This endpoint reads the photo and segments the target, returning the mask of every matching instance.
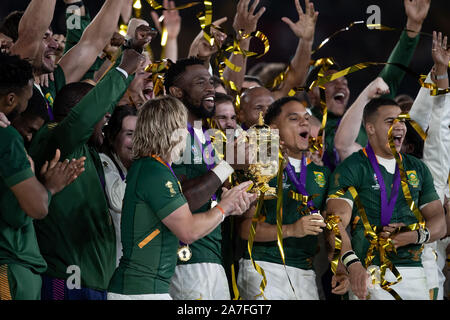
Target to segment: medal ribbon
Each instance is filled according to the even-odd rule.
[[[214,167],[214,158],[213,149],[210,138],[206,131],[202,128],[204,135],[205,133],[205,140],[207,145],[208,155],[209,155],[204,163],[206,164],[208,171],[212,170]],[[195,141],[200,148],[201,150],[202,158],[203,160],[204,154],[204,150],[203,145],[198,137],[190,123],[187,123],[187,128],[189,132],[194,138]],[[211,197],[212,200],[215,201],[217,200],[217,196],[214,193]]]
[[[306,189],[306,180],[307,172],[306,157],[303,155],[301,162],[300,178],[298,178],[292,165],[288,162],[285,169],[289,178],[294,185],[298,193],[292,192],[290,194],[291,198],[297,201],[301,201],[303,207],[307,205],[308,209],[307,213],[317,213],[318,211],[314,206],[313,200],[314,196],[309,195]]]
[[[396,164],[393,185],[389,201],[387,197],[386,187],[384,181],[380,168],[373,150],[369,142],[365,150],[368,158],[372,167],[375,172],[380,187],[381,201],[381,225],[384,226],[388,225],[391,219],[398,195],[400,185],[400,181],[399,166]]]

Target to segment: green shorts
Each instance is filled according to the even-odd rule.
[[[40,300],[42,283],[41,276],[38,274],[34,273],[29,269],[23,266],[16,264],[4,264],[0,266],[0,300]]]

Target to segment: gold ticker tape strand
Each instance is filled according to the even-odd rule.
[[[337,267],[338,265],[342,247],[342,240],[339,229],[338,224],[341,220],[339,216],[331,214],[327,214],[326,221],[325,219],[326,227],[327,229],[334,233],[335,239],[335,243],[333,253],[333,257],[330,263],[331,265],[331,270],[335,275],[336,273]]]
[[[366,269],[371,263],[375,256],[375,250],[379,251],[381,267],[380,268],[380,284],[382,288],[387,291],[397,300],[402,300],[400,296],[389,286],[391,286],[401,281],[402,279],[401,275],[395,267],[390,261],[386,255],[390,252],[397,252],[391,238],[385,239],[378,236],[377,228],[373,229],[368,219],[363,206],[356,189],[352,186],[340,190],[329,197],[331,198],[340,198],[348,191],[350,192],[355,202],[364,227],[364,235],[369,242],[369,246],[364,264]],[[386,268],[389,268],[396,278],[395,282],[389,282],[384,279]],[[372,272],[372,281],[375,282],[375,276]]]
[[[266,300],[267,300],[264,295],[264,291],[267,284],[266,276],[264,270],[253,260],[252,253],[253,245],[256,232],[256,226],[259,219],[260,212],[262,208],[264,200],[264,193],[260,191],[260,195],[257,204],[255,212],[251,225],[248,240],[248,248],[249,256],[255,270],[262,276],[262,280],[260,284],[260,294],[254,297],[262,296]]]
[[[153,0],[146,0],[149,5],[155,10],[161,10],[159,9],[168,10],[181,10],[195,6],[200,4],[202,3],[198,1],[196,2],[192,2],[184,5],[178,6],[177,6],[174,8],[166,8],[159,4],[157,1]]]
[[[276,214],[276,219],[277,239],[277,243],[284,267],[288,281],[295,296],[297,296],[293,285],[288,273],[286,266],[285,260],[285,256],[283,244],[283,233],[282,229],[283,221],[283,180],[284,162],[287,161],[283,156],[280,149],[278,153],[279,155],[278,167],[277,182],[277,191]]]

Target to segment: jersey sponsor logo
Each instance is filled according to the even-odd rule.
[[[410,170],[412,171],[407,171],[408,183],[412,186],[416,188],[419,186],[419,180],[417,174],[415,170]]]
[[[323,172],[318,172],[314,171],[315,181],[321,188],[325,187],[326,183],[326,181]]]
[[[283,171],[283,189],[288,189],[290,188],[290,184],[288,183],[288,179],[287,175],[285,171]]]
[[[377,177],[375,173],[374,174],[374,179],[375,185],[372,185],[372,187],[374,190],[378,190],[380,189],[380,185],[379,185]]]
[[[165,185],[168,188],[172,198],[175,194],[176,196],[176,192],[173,187],[173,183],[171,181],[167,181]]]

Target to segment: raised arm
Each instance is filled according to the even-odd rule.
[[[421,88],[416,98],[410,111],[411,118],[420,124],[424,131],[427,130],[427,137],[424,144],[423,156],[423,160],[427,165],[433,177],[434,185],[437,192],[442,203],[444,203],[444,198],[445,190],[448,189],[447,178],[449,177],[444,173],[450,171],[450,136],[449,132],[450,118],[450,94],[431,96],[428,89]],[[427,82],[433,81],[441,88],[448,88],[447,66],[450,61],[450,49],[445,50],[446,46],[446,37],[438,36],[434,31],[433,38],[433,44],[431,53],[434,63],[433,71]],[[436,75],[445,77],[442,79],[436,79]]]
[[[180,32],[181,26],[181,18],[178,10],[163,10],[161,18],[163,19],[163,28],[161,25],[160,18],[156,12],[157,11],[152,11],[151,14],[152,19],[156,27],[162,36],[164,33],[164,29],[166,30],[167,34],[166,44],[164,50],[161,54],[161,59],[167,58],[175,62],[178,60],[178,36]],[[162,5],[166,8],[175,8],[175,2],[173,1],[164,0]]]
[[[143,56],[131,49],[124,51],[119,67],[111,70],[107,74],[91,91],[86,94],[76,106],[72,108],[67,116],[53,130],[52,136],[57,142],[61,149],[61,154],[64,156],[71,153],[78,147],[88,141],[95,126],[105,114],[114,110],[116,104],[125,92],[133,77],[131,76],[143,61]],[[123,70],[128,74],[127,78],[118,68]]]
[[[334,139],[334,144],[341,160],[342,161],[350,155],[363,147],[356,142],[357,137],[361,127],[364,108],[367,103],[372,99],[376,98],[389,93],[388,85],[384,82],[382,78],[378,77],[367,86],[362,92],[351,106],[345,113],[337,130]]]
[[[204,37],[203,29],[199,33],[194,39],[190,46],[188,56],[193,56],[203,60],[206,68],[210,69],[210,60],[212,55],[216,53],[223,42],[226,38],[225,34],[211,27],[211,36],[215,39],[213,47]],[[227,21],[227,17],[224,17],[212,22],[213,25],[218,26]]]
[[[92,65],[105,46],[109,43],[113,34],[116,29],[122,6],[125,0],[106,0],[104,4],[99,12],[84,32],[79,43],[66,53],[61,59],[59,63],[64,72],[66,80],[66,84],[79,81]]]
[[[11,54],[18,55],[23,59],[27,59],[34,60],[39,50],[42,40],[52,21],[56,0],[32,0],[28,6],[19,24],[18,35],[18,40],[11,46]]]
[[[286,76],[286,79],[282,83],[280,88],[273,92],[274,98],[278,99],[284,96],[288,95],[289,91],[295,87],[303,85],[307,77],[315,31],[315,27],[317,19],[319,13],[314,10],[314,5],[307,0],[305,0],[305,14],[303,11],[298,0],[295,0],[295,3],[299,19],[295,24],[288,17],[283,17],[281,21],[285,22],[299,39],[299,42],[294,56],[290,63],[290,68]]]
[[[243,39],[240,35],[240,31],[247,35],[255,31],[256,31],[258,21],[267,8],[262,7],[256,12],[256,8],[259,4],[259,0],[255,0],[249,9],[249,0],[240,0],[237,5],[236,12],[233,23],[233,28],[236,34],[236,36],[240,44],[241,49],[248,51],[249,49],[251,38]],[[227,66],[224,70],[223,76],[226,80],[231,81],[235,84],[239,92],[240,92],[246,71],[247,58],[241,54],[233,54],[229,57],[229,61],[242,69],[238,72],[234,71]]]
[[[427,16],[431,0],[404,0],[405,14],[406,12],[407,18],[406,29],[411,31],[404,31],[401,35],[399,40],[392,52],[388,60],[389,63],[396,63],[408,66],[412,59],[414,52],[419,41],[419,36],[418,34],[421,30],[423,22]],[[397,94],[398,89],[403,79],[405,72],[397,67],[392,65],[386,65],[380,73],[379,76],[388,84],[390,91],[388,97],[393,99]]]
[[[448,72],[448,68],[450,60],[450,48],[447,47],[447,36],[442,37],[442,32],[437,33],[434,30],[433,34],[432,55],[434,65],[431,74],[433,82],[435,82],[438,87],[442,89],[447,89],[449,86]]]

